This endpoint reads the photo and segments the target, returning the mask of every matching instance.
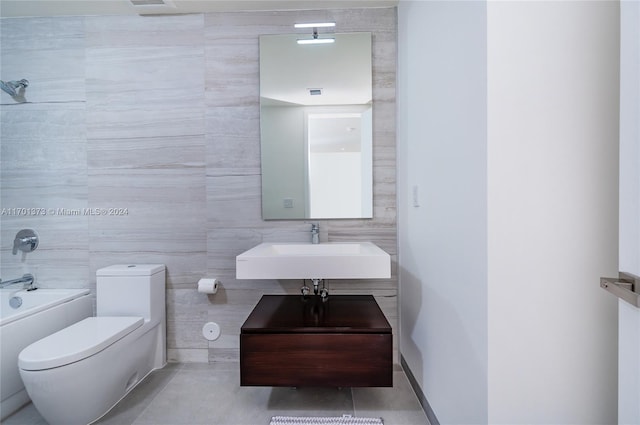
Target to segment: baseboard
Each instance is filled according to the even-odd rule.
[[[400,355],[401,365],[404,370],[415,393],[429,421],[430,425],[440,425],[438,420],[430,405],[411,370],[402,355]]]

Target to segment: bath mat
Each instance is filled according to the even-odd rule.
[[[382,425],[384,421],[380,418],[354,417],[350,415],[344,415],[340,417],[306,417],[284,416],[273,416],[269,425]]]

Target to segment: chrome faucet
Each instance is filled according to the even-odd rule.
[[[32,274],[27,273],[20,278],[18,278],[6,281],[2,281],[0,278],[0,288],[4,288],[10,286],[18,284],[23,284],[23,288],[30,291],[36,289],[34,283],[35,279]]]
[[[319,239],[319,224],[314,223],[311,225],[312,243],[313,244],[319,244],[320,240]]]

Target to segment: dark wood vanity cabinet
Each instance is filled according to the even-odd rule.
[[[294,295],[264,295],[241,327],[240,344],[241,386],[280,386],[383,387],[392,386],[392,329],[373,297],[369,295],[331,295],[325,302],[318,296],[303,297]]]

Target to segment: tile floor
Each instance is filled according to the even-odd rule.
[[[96,424],[105,425],[140,425],[144,424],[163,425],[268,425],[272,416],[282,415],[291,416],[341,416],[345,414],[369,417],[382,417],[385,425],[429,425],[428,421],[406,376],[399,366],[394,372],[394,386],[390,388],[315,388],[239,387],[239,367],[236,363],[192,364],[169,363],[164,369],[153,372]],[[47,425],[31,403],[3,421],[3,425]]]

